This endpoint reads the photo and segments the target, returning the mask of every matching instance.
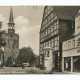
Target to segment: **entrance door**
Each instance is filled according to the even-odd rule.
[[[71,71],[71,57],[65,57],[64,60],[64,71]]]
[[[53,53],[53,65],[55,70],[58,69],[58,53]]]

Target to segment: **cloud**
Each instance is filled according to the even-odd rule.
[[[17,16],[14,22],[15,22],[15,29],[18,29],[22,27],[23,26],[28,26],[29,24],[29,20],[23,16]]]
[[[30,20],[28,19],[23,16],[18,16],[15,20],[16,27],[15,25],[16,28],[16,32],[19,33],[20,37],[20,43],[19,41],[20,48],[24,47],[25,45],[25,47],[29,46],[33,47],[31,48],[34,49],[35,54],[37,54],[38,56],[39,52],[39,35],[40,25],[31,26],[28,24],[32,24],[28,21]]]

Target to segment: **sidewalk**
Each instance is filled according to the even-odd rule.
[[[64,71],[66,72],[53,72],[53,74],[80,74],[80,72],[68,72]]]
[[[49,72],[45,71],[45,74],[80,74],[80,72],[70,72],[66,71],[62,72],[55,72],[57,71]]]

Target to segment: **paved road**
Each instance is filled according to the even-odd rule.
[[[2,67],[4,68],[0,68],[0,74],[44,74],[44,70],[41,70],[37,68],[32,67],[28,68],[30,67],[27,67],[23,69],[20,67]]]

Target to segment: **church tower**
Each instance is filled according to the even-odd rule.
[[[11,6],[9,21],[8,26],[8,33],[6,35],[6,45],[4,49],[4,62],[5,66],[9,66],[17,64],[16,63],[16,59],[19,53],[19,34],[16,34],[15,31],[15,25],[13,15],[13,11]]]

